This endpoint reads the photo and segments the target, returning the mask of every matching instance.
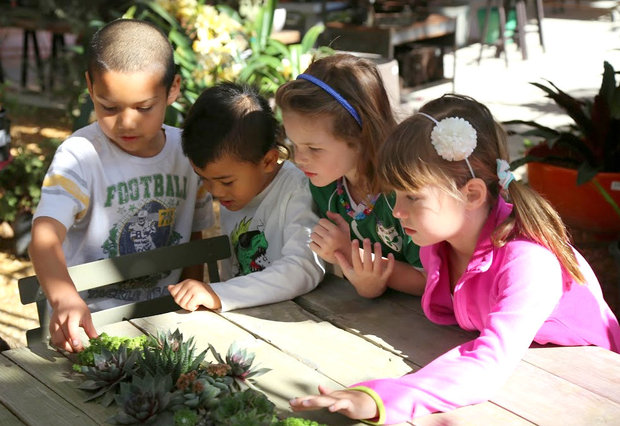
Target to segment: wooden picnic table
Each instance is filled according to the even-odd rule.
[[[389,291],[378,299],[361,298],[345,280],[329,274],[316,290],[293,301],[223,313],[201,310],[191,313],[179,311],[116,323],[97,329],[112,335],[133,337],[142,333],[179,329],[186,338],[194,336],[197,348],[202,351],[210,343],[221,353],[225,353],[232,342],[236,341],[256,355],[255,363],[273,370],[256,378],[256,384],[281,411],[291,413],[287,403],[290,398],[316,392],[317,385],[321,384],[337,388],[372,378],[399,376],[420,368],[445,351],[476,336],[453,326],[439,326],[428,321],[421,310],[419,298]],[[530,349],[510,379],[490,401],[445,413],[440,413],[414,419],[416,425],[452,425],[467,424],[490,425],[573,425],[620,424],[620,355],[597,347],[542,347]],[[79,382],[71,371],[71,360],[46,346],[10,350],[0,354],[0,425],[77,425],[104,424],[107,418],[116,413],[116,406],[105,408],[94,402],[83,402],[87,394],[75,387]],[[330,425],[362,424],[337,414],[320,411],[302,415]]]

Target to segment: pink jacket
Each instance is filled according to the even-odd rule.
[[[584,286],[573,282],[550,251],[530,241],[514,240],[501,247],[493,247],[490,238],[491,233],[510,213],[513,207],[500,197],[481,233],[477,246],[468,267],[456,286],[453,297],[450,292],[447,264],[443,262],[445,243],[421,248],[421,259],[428,275],[422,306],[427,317],[438,324],[457,324],[465,330],[480,331],[479,337],[447,352],[416,372],[399,378],[374,380],[357,384],[354,388],[364,391],[373,397],[379,406],[379,418],[372,420],[380,424],[400,423],[416,417],[439,411],[445,412],[459,407],[486,401],[500,388],[514,370],[533,340],[541,344],[551,343],[565,346],[582,345],[596,345],[620,353],[620,325],[603,298],[600,286],[591,268],[579,253],[576,254],[587,282]]]

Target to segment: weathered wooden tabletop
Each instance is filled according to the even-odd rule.
[[[359,297],[347,282],[331,275],[315,291],[292,301],[220,314],[205,310],[189,313],[180,311],[113,324],[99,329],[113,335],[135,336],[147,331],[180,329],[186,338],[194,336],[198,349],[203,350],[210,343],[223,354],[234,340],[257,355],[255,362],[272,370],[256,379],[257,387],[264,391],[281,411],[287,412],[289,398],[316,392],[319,383],[336,388],[373,378],[398,376],[420,368],[445,351],[476,336],[454,327],[437,326],[423,316],[418,298],[390,291],[378,299],[369,300]],[[415,425],[519,425],[523,424],[566,425],[620,424],[620,355],[595,347],[531,348],[507,383],[489,402],[415,419]],[[0,425],[79,425],[102,424],[117,411],[115,407],[105,408],[96,403],[83,401],[87,394],[76,388],[78,381],[71,371],[71,361],[61,354],[46,347],[12,349],[0,354]],[[303,415],[329,425],[360,424],[342,416],[321,411]]]

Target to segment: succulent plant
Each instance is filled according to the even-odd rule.
[[[247,350],[239,348],[237,342],[233,342],[230,346],[227,353],[225,362],[212,345],[209,345],[209,348],[216,359],[221,364],[226,364],[230,367],[230,371],[228,374],[234,378],[243,381],[250,378],[264,374],[272,369],[266,368],[252,369],[252,365],[256,356],[252,353],[248,354]]]
[[[100,348],[100,352],[93,354],[93,366],[81,366],[80,371],[87,379],[78,387],[81,389],[96,392],[84,401],[90,401],[102,396],[101,404],[108,407],[114,399],[114,394],[119,383],[131,376],[135,369],[136,360],[139,354],[136,350],[129,352],[126,346],[122,344],[117,350],[113,352],[104,347]]]
[[[210,409],[218,403],[217,398],[223,394],[227,394],[231,392],[230,388],[227,384],[204,373],[202,374],[195,370],[186,374],[182,374],[176,383],[176,389],[173,400],[173,411],[182,408],[180,407],[195,409]]]
[[[126,347],[128,352],[142,347],[147,342],[147,337],[144,335],[132,338],[125,337],[111,336],[104,332],[99,335],[98,337],[89,339],[89,345],[82,351],[76,354],[76,364],[74,364],[74,370],[80,372],[82,366],[94,366],[94,355],[101,352],[104,347],[113,353],[118,351],[123,344]]]
[[[107,420],[111,423],[116,424],[154,423],[161,424],[172,424],[173,420],[173,413],[168,410],[171,400],[172,394],[170,390],[172,386],[172,382],[169,376],[153,376],[147,373],[144,377],[134,376],[131,382],[122,382],[120,385],[120,391],[115,397],[115,401],[120,408],[119,413]]]
[[[233,425],[256,426],[264,426],[273,424],[274,417],[275,405],[261,392],[251,389],[246,390],[232,394],[224,398],[220,399],[218,406],[209,413],[209,418],[210,424],[221,426]]]
[[[190,409],[181,409],[174,412],[174,426],[195,426],[198,422],[199,418],[197,413]]]
[[[181,375],[190,371],[198,369],[206,354],[206,350],[195,356],[195,347],[192,336],[188,341],[184,342],[182,333],[177,329],[174,333],[168,332],[160,333],[156,336],[150,336],[143,352],[143,358],[138,360],[139,367],[138,374],[142,375],[147,374],[154,376],[160,376],[169,375],[173,383],[177,381]]]

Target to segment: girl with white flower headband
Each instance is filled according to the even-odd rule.
[[[418,295],[422,294],[425,278],[421,271],[418,246],[413,244],[392,212],[394,194],[381,194],[377,173],[377,153],[388,134],[396,124],[381,77],[374,62],[348,54],[337,54],[314,61],[305,72],[279,88],[276,95],[276,104],[280,107],[287,138],[295,145],[294,160],[309,178],[312,195],[322,218],[313,230],[310,248],[327,262],[340,265],[345,276],[363,297],[378,297],[388,287]]]
[[[380,152],[378,172],[387,190],[395,190],[397,199],[394,213],[413,240],[421,246],[421,256],[428,278],[422,300],[423,311],[430,320],[443,325],[456,324],[469,331],[480,331],[479,337],[454,348],[416,372],[399,378],[379,379],[357,384],[342,392],[319,387],[321,395],[297,398],[290,402],[294,410],[307,410],[325,407],[350,417],[378,424],[391,424],[409,421],[415,417],[486,401],[503,385],[532,343],[564,345],[596,345],[616,352],[620,352],[620,325],[604,300],[600,286],[590,266],[570,244],[564,225],[555,210],[537,193],[514,179],[507,162],[506,135],[485,106],[468,97],[447,95],[428,103],[416,114],[401,123],[390,136]]]

